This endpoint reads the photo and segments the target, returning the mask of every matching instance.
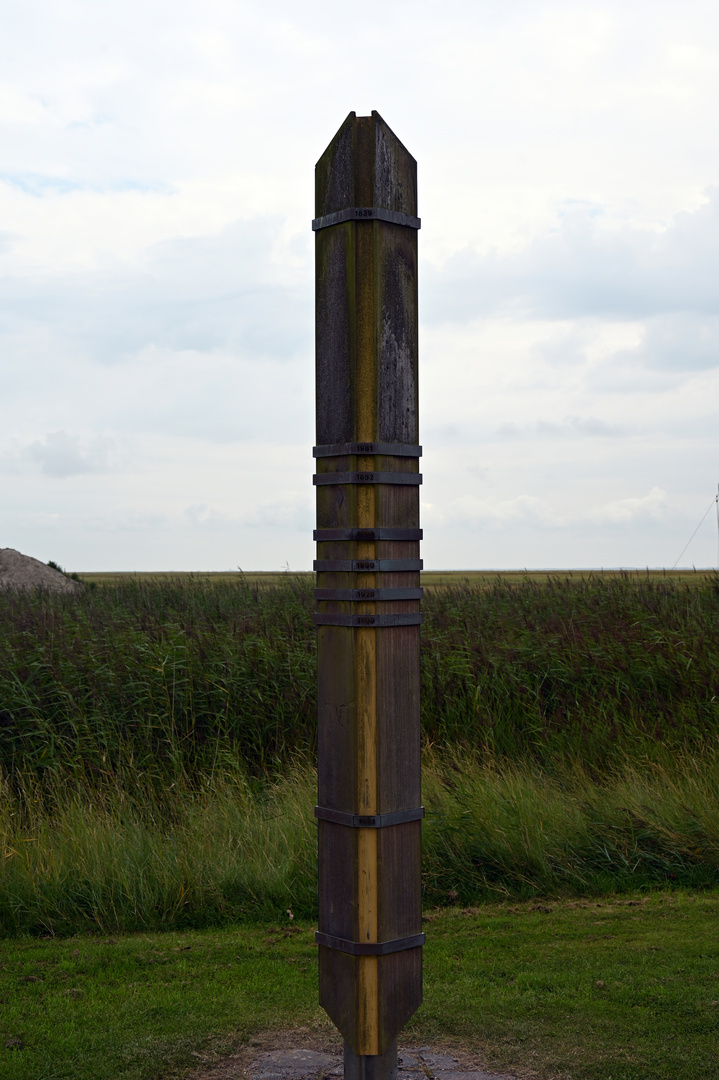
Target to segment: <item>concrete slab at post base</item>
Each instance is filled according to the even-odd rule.
[[[253,1063],[250,1069],[251,1080],[312,1080],[320,1074],[325,1074],[332,1070],[337,1062],[332,1055],[307,1049],[291,1049],[265,1053]]]
[[[393,1043],[383,1055],[359,1057],[345,1044],[343,1057],[334,1050],[322,1052],[308,1049],[278,1049],[261,1055],[244,1071],[236,1057],[228,1062],[219,1064],[216,1080],[247,1077],[247,1080],[336,1080],[344,1075],[346,1080],[397,1080],[427,1080],[430,1076],[435,1080],[513,1080],[509,1076],[486,1071],[473,1065],[464,1065],[448,1054],[434,1051],[428,1046],[399,1050]],[[211,1076],[215,1078],[215,1069],[211,1069]]]
[[[382,1055],[360,1056],[356,1055],[348,1044],[344,1043],[344,1080],[397,1080],[398,1057],[396,1040],[395,1039]]]

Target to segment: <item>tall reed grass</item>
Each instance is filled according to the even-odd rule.
[[[312,813],[316,781],[312,768],[295,764],[274,781],[258,784],[237,771],[218,774],[201,789],[177,784],[158,798],[153,787],[131,794],[124,790],[91,788],[55,794],[50,808],[29,790],[20,795],[4,787],[0,819],[0,932],[5,935],[200,927],[254,919],[289,921],[291,916],[316,916],[316,828]],[[424,768],[423,888],[427,904],[473,904],[484,899],[587,895],[671,885],[697,887],[719,885],[719,750],[701,759],[680,753],[668,764],[623,762],[599,781],[576,763],[548,774],[534,765],[488,761],[473,755],[427,753]]]
[[[292,580],[284,587],[175,582],[108,585],[78,597],[0,593],[0,764],[9,780],[44,784],[48,791],[61,781],[163,788],[172,782],[196,783],[219,768],[239,766],[252,775],[268,775],[299,755],[311,761],[315,751],[315,638],[311,586]],[[533,759],[547,767],[570,756],[599,771],[627,753],[658,757],[668,748],[701,747],[719,731],[719,578],[701,586],[598,578],[585,581],[555,579],[549,583],[445,588],[426,595],[422,647],[422,731],[428,744],[480,748],[498,758]]]
[[[311,587],[292,580],[282,587],[175,582],[130,583],[89,590],[80,597],[0,593],[0,930],[8,934],[214,925],[238,919],[314,915],[316,902],[314,818],[315,654]],[[719,580],[697,586],[598,578],[585,581],[557,579],[547,583],[443,588],[427,595],[422,636],[422,719],[425,787],[424,888],[427,901],[471,903],[486,897],[592,893],[662,884],[719,885]]]

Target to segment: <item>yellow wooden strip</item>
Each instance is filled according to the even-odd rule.
[[[357,957],[358,969],[358,984],[359,1055],[376,1055],[380,1054],[379,1041],[379,1009],[378,958],[369,956]]]
[[[356,391],[357,397],[356,428],[358,441],[373,442],[376,438],[377,415],[376,388],[376,318],[373,274],[374,266],[374,230],[356,230],[357,258],[356,337],[357,344]],[[377,813],[377,676],[376,629],[361,628],[357,630],[358,726],[358,811],[364,814]],[[358,829],[358,929],[360,942],[378,941],[378,895],[377,832],[373,829]],[[379,1053],[378,957],[357,957],[358,1051],[360,1055],[375,1055]],[[376,528],[375,489],[373,485],[358,485],[357,490],[357,527]],[[377,556],[374,541],[357,545],[357,558],[373,559]],[[357,575],[357,587],[373,588],[377,585],[375,574],[365,573]],[[374,471],[375,457],[360,457],[357,464],[359,470]],[[375,613],[376,605],[371,602],[357,606],[358,613]]]
[[[356,308],[355,313],[356,366],[355,370],[356,388],[356,410],[355,417],[357,440],[371,442],[377,438],[376,362],[376,317],[374,287],[374,229],[355,229],[356,260],[355,269]]]
[[[361,528],[375,528],[375,490],[374,485],[358,485],[357,490],[357,526]],[[360,541],[357,545],[357,559],[375,560],[376,550],[374,541]],[[358,573],[356,582],[357,588],[374,588],[376,582],[375,573]],[[374,613],[376,609],[373,603],[362,604],[357,607],[357,612],[363,614]],[[358,459],[362,462],[360,468],[374,470],[374,457]],[[368,460],[372,464],[368,466],[364,463]]]
[[[357,662],[358,754],[358,813],[363,814],[377,814],[377,732],[376,701],[376,630],[372,628],[358,628],[356,632]],[[361,835],[368,830],[360,830]]]
[[[377,795],[377,745],[376,678],[377,674],[376,629],[357,629],[358,715],[358,811],[367,815],[378,812]],[[360,942],[374,942],[378,941],[378,898],[377,831],[373,829],[358,829],[358,929]],[[362,1055],[377,1055],[379,1051],[379,997],[377,957],[357,957],[358,1051]],[[358,527],[372,528],[375,524],[375,488],[371,485],[358,487]],[[358,545],[358,558],[375,558],[374,542]],[[375,574],[358,575],[358,587],[375,587]],[[358,605],[358,610],[369,613],[376,611],[374,603]],[[362,462],[360,468],[374,467],[374,460],[368,463]]]

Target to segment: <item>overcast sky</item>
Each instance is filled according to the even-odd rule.
[[[672,566],[715,494],[719,477],[719,7],[699,0],[395,2],[342,7],[324,1],[181,0],[5,0],[0,17],[0,488],[0,544],[80,570],[309,569],[313,555],[313,166],[349,111],[378,111],[418,160],[420,203],[420,350],[423,552],[426,568]],[[717,521],[713,507],[680,564],[716,565]]]

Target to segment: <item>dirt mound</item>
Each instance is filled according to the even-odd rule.
[[[51,592],[78,593],[84,588],[81,584],[70,579],[60,572],[32,557],[24,555],[13,548],[1,548],[0,553],[0,589],[27,590],[40,588]]]

